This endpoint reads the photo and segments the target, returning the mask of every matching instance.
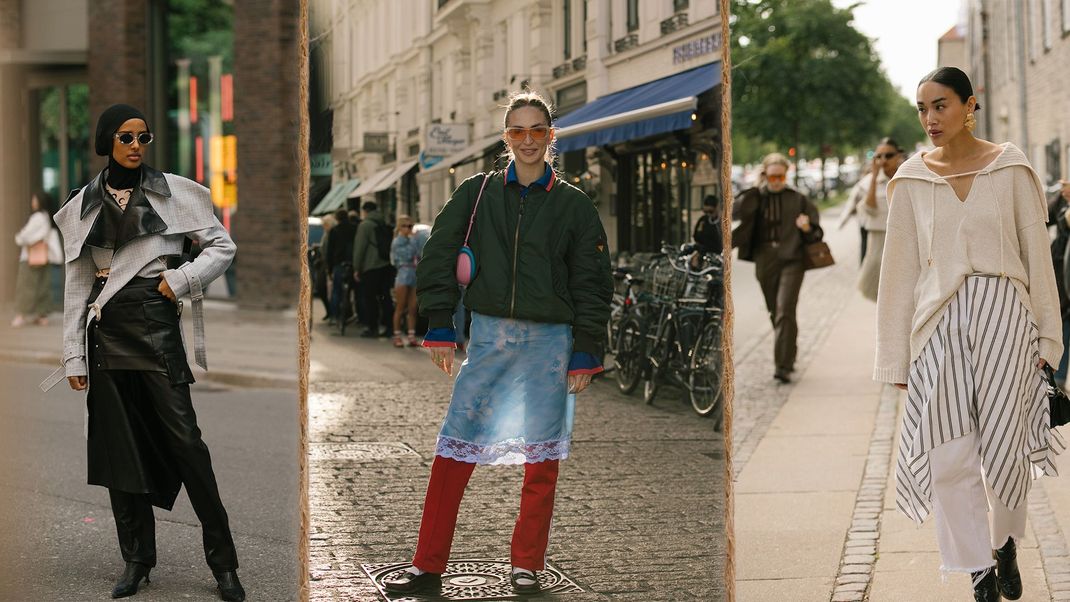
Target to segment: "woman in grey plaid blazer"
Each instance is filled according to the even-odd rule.
[[[143,115],[131,106],[115,105],[101,114],[96,133],[96,153],[109,157],[109,166],[81,190],[74,191],[54,218],[62,233],[65,247],[64,366],[42,385],[47,389],[66,376],[72,389],[87,391],[88,483],[108,488],[126,570],[111,593],[113,598],[133,596],[156,562],[153,505],[170,510],[183,484],[202,526],[205,555],[224,600],[243,600],[245,595],[236,573],[238,564],[226,512],[220,499],[208,449],[201,437],[188,388],[194,380],[185,354],[179,322],[182,296],[191,296],[195,327],[195,357],[205,367],[201,302],[204,286],[225,272],[235,254],[235,244],[215,216],[208,189],[185,178],[162,173],[142,163],[142,149],[154,138]],[[175,260],[188,252],[187,238],[197,243],[202,250],[195,261],[175,265]]]

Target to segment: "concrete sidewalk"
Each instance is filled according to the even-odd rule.
[[[188,298],[182,324],[192,370],[197,380],[246,387],[296,388],[297,380],[297,310],[277,311],[263,311],[240,309],[233,302],[208,299],[204,302],[207,354],[209,370],[205,372],[193,362],[192,351],[193,338],[191,315]],[[50,315],[48,326],[25,326],[15,329],[10,326],[13,313],[9,308],[0,314],[0,360],[49,364],[58,367],[62,356],[62,314],[56,313]]]
[[[899,390],[871,381],[875,333],[875,305],[854,293],[794,386],[787,401],[739,474],[735,490],[735,527],[738,599],[742,601],[791,600],[853,601],[858,600],[972,600],[968,576],[955,574],[942,581],[932,519],[919,528],[895,510],[894,457],[902,400]],[[1024,600],[1070,600],[1070,560],[1064,535],[1070,527],[1070,480],[1044,478],[1033,482],[1026,539],[1019,548],[1019,564],[1024,577]],[[1070,473],[1070,457],[1063,455],[1058,463],[1064,475]]]

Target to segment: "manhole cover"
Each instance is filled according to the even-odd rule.
[[[511,567],[509,560],[464,559],[448,562],[447,570],[442,577],[442,593],[438,596],[410,596],[387,593],[382,585],[383,580],[396,577],[408,567],[409,563],[361,564],[363,568],[383,596],[392,602],[425,601],[430,599],[449,600],[492,601],[526,599],[513,591],[510,579]],[[582,593],[582,589],[553,565],[547,563],[545,570],[537,573],[544,593],[560,594],[565,593]]]
[[[321,442],[310,444],[310,457],[314,459],[348,460],[359,461],[378,461],[413,457],[420,458],[419,454],[406,444],[399,442]]]

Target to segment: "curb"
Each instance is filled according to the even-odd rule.
[[[243,388],[297,389],[297,380],[282,378],[271,374],[248,371],[223,371],[215,370],[194,375],[199,382],[209,382],[221,385]],[[0,361],[20,363],[27,363],[42,364],[57,367],[61,364],[60,356],[48,352],[32,351],[17,351],[10,349],[0,349]]]

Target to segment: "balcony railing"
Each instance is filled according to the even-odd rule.
[[[573,71],[580,71],[585,69],[587,59],[586,55],[581,55],[581,56],[574,58],[571,63]]]
[[[573,68],[571,60],[554,67],[552,70],[552,75],[554,79],[557,79],[565,76],[572,72]]]
[[[616,52],[622,52],[638,46],[638,33],[634,32],[614,41],[614,48]]]
[[[665,35],[686,27],[688,24],[688,17],[687,12],[678,12],[671,17],[660,22],[661,35]]]

